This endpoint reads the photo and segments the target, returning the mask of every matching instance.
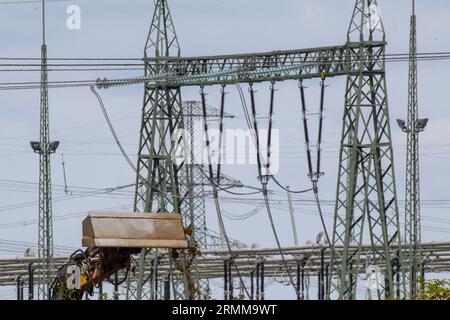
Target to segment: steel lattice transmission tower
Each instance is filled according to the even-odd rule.
[[[30,142],[34,152],[39,154],[39,165],[40,169],[39,180],[39,207],[38,240],[38,260],[39,258],[38,270],[41,276],[38,282],[38,299],[48,299],[49,295],[49,287],[53,279],[53,232],[52,209],[51,173],[50,166],[50,155],[55,152],[60,142],[50,142],[49,129],[48,79],[47,58],[47,50],[45,38],[45,0],[42,0],[42,35],[41,58],[40,113],[40,142]]]
[[[179,130],[184,128],[181,92],[180,86],[168,87],[155,85],[145,82],[145,88],[138,156],[137,175],[134,210],[140,212],[181,213],[184,221],[190,220],[193,215],[193,206],[189,201],[190,193],[187,187],[190,178],[186,169],[184,161],[175,161],[174,156],[179,150],[184,148],[184,139],[174,138]],[[155,9],[144,52],[146,76],[155,72],[164,72],[167,67],[163,63],[152,64],[146,59],[150,57],[180,57],[180,48],[167,0],[155,0]],[[137,272],[136,287],[130,280],[127,290],[127,298],[144,299],[157,299],[157,284],[155,268],[158,262],[158,250],[143,249],[137,261]],[[178,251],[171,254],[172,262],[170,277],[173,300],[193,299],[198,284],[198,280],[190,268],[190,261],[183,252]],[[144,272],[148,264],[153,269],[149,276]],[[196,264],[194,256],[192,266]]]
[[[393,155],[385,73],[385,34],[378,5],[376,0],[357,0],[348,32],[347,45],[347,53],[349,57],[356,56],[350,63],[357,65],[356,71],[347,74],[345,104],[340,152],[340,156],[332,246],[343,246],[342,257],[334,253],[331,264],[333,268],[329,297],[337,294],[340,299],[356,299],[356,288],[359,271],[362,265],[360,258],[361,245],[365,239],[371,241],[372,253],[368,262],[371,265],[379,265],[383,274],[378,289],[378,298],[390,297],[394,295],[394,265],[400,260],[396,252],[391,252],[390,245],[400,242],[398,206],[393,161]],[[364,224],[367,224],[369,236],[364,237]]]
[[[419,147],[419,133],[425,129],[428,119],[419,119],[418,114],[418,89],[417,66],[417,37],[415,7],[415,1],[412,1],[412,13],[410,21],[410,48],[408,98],[408,109],[407,122],[397,120],[403,131],[407,133],[407,147],[406,180],[405,225],[406,256],[404,258],[405,270],[408,277],[409,291],[408,293],[413,300],[417,296],[419,287],[419,279],[421,272],[422,264],[421,241],[420,193],[420,188]]]
[[[202,127],[198,128],[196,120],[202,119],[202,113],[198,113],[198,103],[194,101],[186,101],[183,105],[185,113],[184,116],[185,123],[184,124],[186,131],[189,135],[187,140],[189,155],[189,163],[185,166],[189,179],[188,178],[189,185],[184,187],[188,189],[191,196],[185,204],[188,210],[192,207],[193,211],[191,216],[183,218],[185,225],[192,225],[194,231],[195,239],[201,249],[207,249],[206,236],[206,225],[205,202],[203,197],[205,189],[205,177],[203,173],[204,169],[202,165],[202,159],[197,155],[202,154]]]
[[[190,185],[192,196],[190,199],[194,212],[192,221],[186,221],[185,225],[192,225],[194,228],[195,238],[200,248],[203,249],[208,249],[207,238],[207,232],[204,195],[205,193],[205,187],[212,184],[208,181],[205,167],[203,164],[203,152],[205,149],[205,144],[203,140],[204,127],[203,126],[203,114],[201,102],[197,101],[186,101],[183,103],[184,111],[185,128],[189,135],[187,141],[190,159],[190,163],[187,167],[190,172],[189,175],[191,178]],[[233,118],[233,116],[227,113],[221,114],[220,110],[207,106],[207,119]],[[216,183],[222,183],[221,180]]]
[[[203,141],[203,134],[204,130],[202,104],[197,101],[186,101],[183,103],[184,117],[184,127],[188,135],[186,139],[189,161],[184,168],[187,172],[186,186],[181,186],[187,189],[190,196],[185,203],[185,211],[188,212],[192,207],[192,214],[184,216],[184,225],[193,227],[193,237],[202,251],[208,249],[205,203],[205,187],[211,184],[207,177],[205,166],[203,164],[203,152],[205,149],[205,145]],[[217,109],[207,106],[207,119],[233,118],[233,116],[225,113],[223,114]],[[210,292],[208,279],[198,279],[199,290],[204,294],[199,298],[206,298]]]

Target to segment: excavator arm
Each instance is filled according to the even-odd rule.
[[[149,214],[127,213],[91,213],[83,222],[83,232],[82,245],[88,247],[85,251],[79,250],[75,251],[64,265],[59,270],[50,288],[51,300],[80,300],[85,293],[93,294],[93,288],[112,275],[125,269],[129,272],[131,256],[138,253],[144,248],[185,249],[189,248],[180,214]]]

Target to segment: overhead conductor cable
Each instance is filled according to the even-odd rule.
[[[208,157],[209,179],[214,182],[214,174],[212,164],[211,148],[207,121],[206,98],[203,86],[201,88],[200,94],[201,96],[202,108],[204,124],[204,130]],[[218,194],[219,196],[217,185],[213,182],[213,196],[216,209],[219,226],[222,236],[227,248],[230,255],[230,259],[232,260],[234,256],[227,233],[225,227],[222,214]],[[233,263],[229,264],[233,264],[247,297],[251,297],[244,283],[239,269],[237,265]],[[222,88],[221,97],[222,98],[220,115],[224,115],[225,95],[225,88]],[[223,137],[223,130],[222,130],[219,137],[219,142]],[[219,181],[220,176],[216,176],[216,180]],[[229,268],[229,272],[231,275],[231,271]],[[221,117],[221,123],[223,120]]]
[[[338,257],[340,256],[332,246],[322,210],[320,200],[318,186],[318,181],[323,174],[320,170],[321,160],[321,147],[322,141],[323,119],[325,92],[325,84],[326,74],[323,70],[321,73],[321,84],[320,82],[321,90],[320,100],[319,119],[319,123],[317,147],[317,157],[316,170],[313,172],[312,166],[311,151],[308,127],[306,107],[304,87],[302,80],[299,85],[300,91],[302,108],[303,118],[303,124],[305,136],[305,141],[308,158],[308,170],[314,193],[314,197],[321,222],[326,241],[332,253]],[[324,294],[321,298],[325,298]]]
[[[255,101],[253,85],[251,83],[249,90],[250,94],[251,106],[253,122],[253,128],[249,127],[249,129],[253,129],[254,136],[254,140],[256,145],[259,179],[262,185],[263,191],[263,195],[266,208],[268,216],[270,223],[279,252],[285,269],[288,275],[290,283],[294,289],[297,296],[299,295],[289,268],[286,261],[278,235],[275,225],[272,213],[270,206],[270,202],[268,196],[267,184],[269,179],[269,175],[262,175],[262,170],[261,165],[263,161],[261,154],[259,139],[259,135],[256,117],[256,105]],[[271,91],[271,104],[269,117],[269,121],[272,122],[273,112],[274,84],[272,82]],[[245,104],[243,102],[244,113],[246,114],[246,118],[251,118],[248,114],[248,110]],[[267,159],[267,163],[265,166],[268,172],[270,172],[270,159]],[[269,134],[268,141],[271,141],[271,130],[267,133]],[[251,124],[250,120],[248,123]],[[268,153],[270,156],[270,151]],[[245,102],[245,99],[242,101]]]

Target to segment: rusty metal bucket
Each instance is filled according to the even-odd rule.
[[[182,223],[181,215],[177,214],[126,213],[104,212],[102,213],[91,213],[83,220],[82,227],[82,247],[117,248],[187,248],[188,245]]]

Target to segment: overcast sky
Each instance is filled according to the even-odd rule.
[[[254,52],[304,48],[344,44],[355,0],[171,0],[170,5],[184,56]],[[88,88],[50,89],[51,139],[62,141],[58,153],[52,156],[52,179],[54,186],[54,218],[69,214],[109,208],[130,211],[133,199],[131,187],[113,196],[79,197],[75,194],[87,188],[108,188],[131,184],[136,179],[115,145],[95,98]],[[49,57],[115,57],[138,58],[143,56],[143,50],[153,11],[153,0],[99,0],[93,1],[79,0],[75,1],[49,2],[48,7],[47,45]],[[37,242],[37,225],[7,227],[12,223],[34,220],[38,217],[37,196],[38,168],[38,156],[32,153],[28,142],[39,138],[39,90],[23,91],[2,91],[0,98],[0,184],[0,239],[30,242]],[[450,154],[449,101],[450,65],[448,61],[419,62],[419,100],[421,117],[430,118],[429,128],[421,135],[421,187],[423,200],[447,200],[447,203],[425,202],[422,209],[424,242],[448,240],[450,225],[448,210],[450,206]],[[281,168],[277,177],[284,184],[296,189],[309,188],[305,158],[297,82],[288,82],[277,85],[275,127],[281,130]],[[40,57],[40,4],[4,4],[0,3],[0,57]],[[326,200],[335,200],[339,138],[344,101],[345,77],[327,80],[323,170],[326,174],[320,182],[321,197]],[[136,159],[143,90],[142,85],[114,88],[101,93],[115,128],[130,157]],[[404,200],[406,137],[394,123],[396,118],[406,118],[408,65],[403,62],[387,64],[388,93],[393,132],[398,198]],[[418,52],[450,51],[450,2],[443,0],[417,0]],[[381,12],[387,35],[388,53],[404,53],[408,51],[411,0],[381,1]],[[258,214],[245,221],[225,221],[230,236],[248,244],[257,243],[262,246],[275,246],[265,211],[261,209]],[[315,239],[322,228],[314,207],[295,203],[295,209],[300,243]],[[55,245],[78,247],[80,242],[82,214],[54,223]],[[293,243],[285,193],[272,184],[273,198],[281,202],[273,207],[277,228],[284,246]],[[139,71],[121,72],[50,72],[50,80],[95,79],[99,77],[128,77],[142,75]],[[226,110],[237,118],[225,122],[228,128],[246,128],[241,107],[235,88],[231,88]],[[256,166],[226,166],[225,173],[249,185],[258,186]],[[237,215],[252,211],[261,203],[262,197],[253,195],[246,205],[224,201],[223,206],[227,212]],[[81,30],[70,30],[66,27],[67,7],[76,3],[81,9]],[[1,82],[39,81],[39,72],[18,73],[0,72]],[[267,116],[269,101],[269,84],[257,85],[258,115]],[[317,108],[319,101],[319,80],[306,82],[311,113]],[[63,191],[62,152],[65,156],[67,181],[74,196],[66,196]],[[214,208],[208,199],[207,213],[208,227],[217,230]],[[208,104],[217,106],[219,101],[218,88],[208,88]],[[183,100],[199,100],[198,88],[183,91]],[[328,228],[332,228],[333,206],[325,206]],[[0,247],[0,256],[21,255],[15,252],[9,254]],[[311,199],[313,195],[293,196],[297,199]],[[261,118],[261,126],[266,126],[266,120]]]

